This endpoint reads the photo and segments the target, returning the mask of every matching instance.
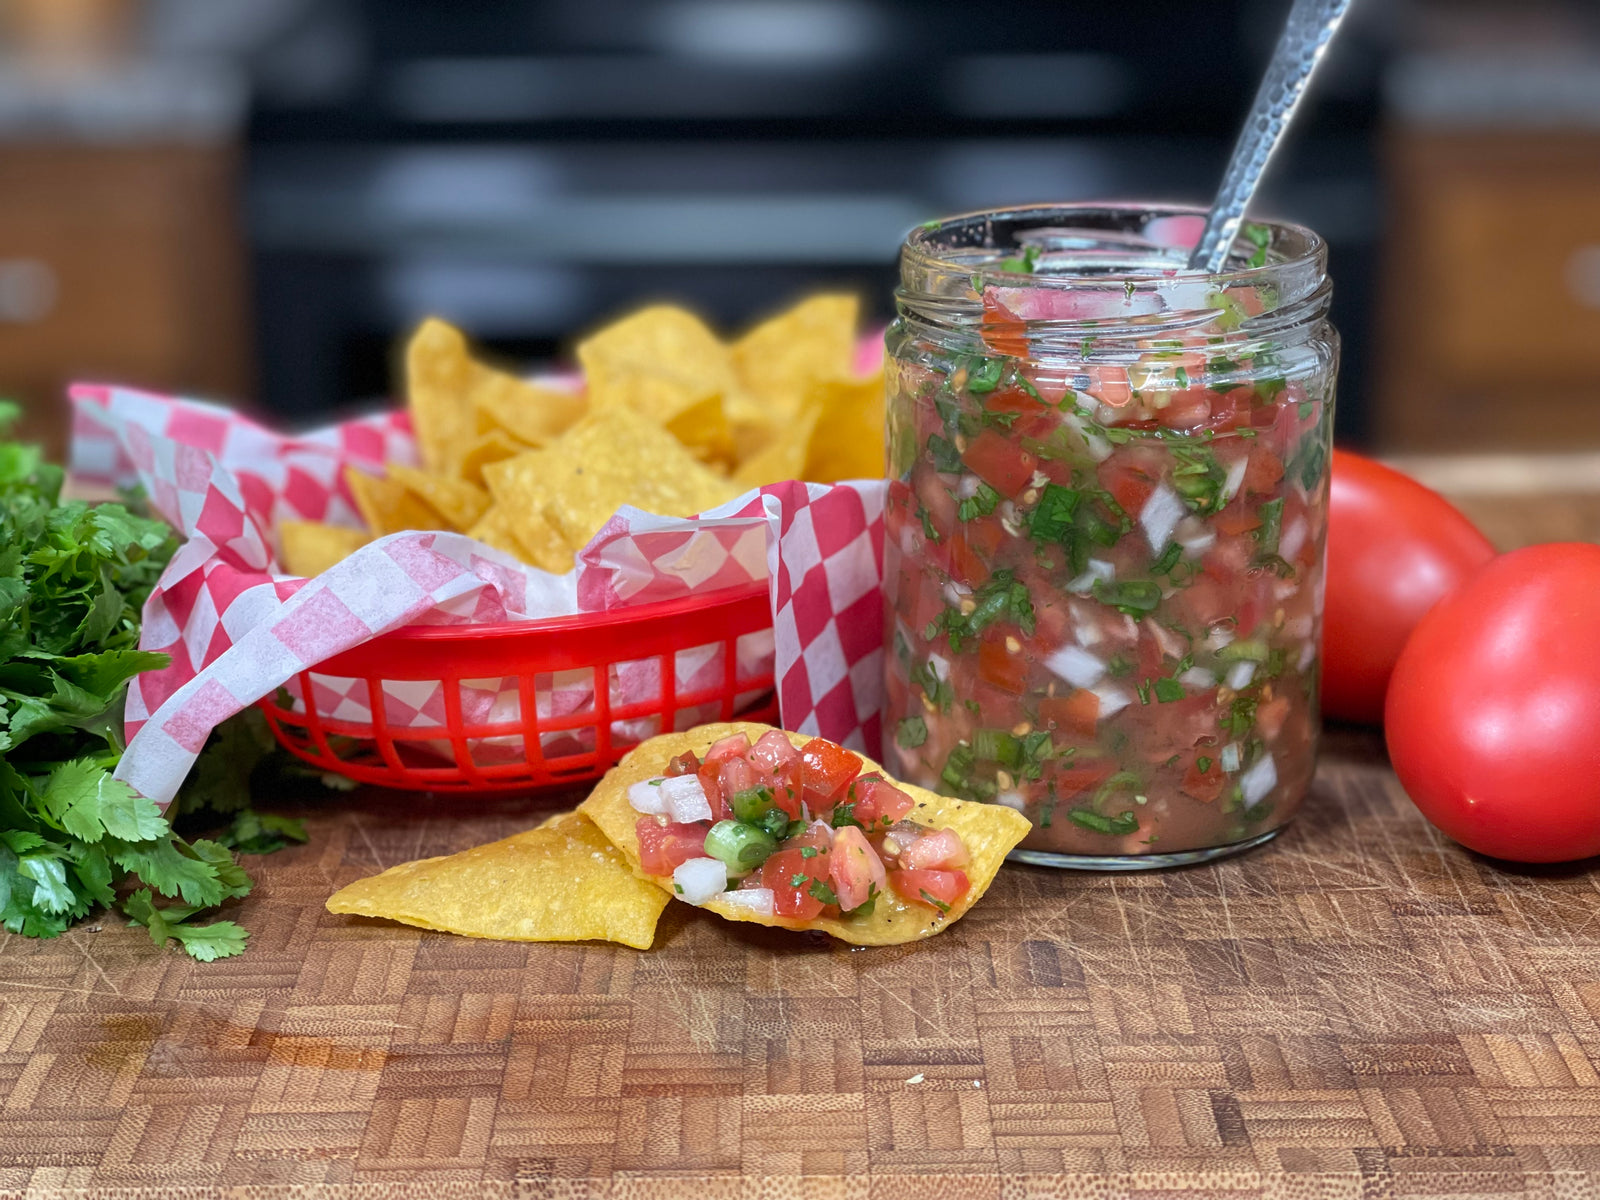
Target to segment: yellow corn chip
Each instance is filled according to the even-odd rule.
[[[944,913],[905,902],[890,889],[880,895],[870,915],[806,920],[756,914],[712,898],[702,906],[727,919],[800,930],[820,929],[842,940],[859,945],[889,945],[913,941],[938,933],[965,914],[984,894],[1011,849],[1031,830],[1031,823],[1022,814],[1003,805],[958,801],[910,784],[895,783],[917,801],[909,819],[932,828],[954,828],[972,857],[965,870],[971,888]],[[635,748],[607,773],[580,808],[621,851],[641,876],[636,812],[627,800],[629,787],[663,774],[670,759],[690,749],[703,755],[715,740],[743,731],[753,743],[771,727],[752,723],[710,724],[689,731],[657,736]],[[645,876],[670,895],[673,879]],[[863,756],[864,771],[890,774]],[[785,734],[799,748],[810,739],[805,735]]]
[[[803,476],[808,481],[829,483],[849,479],[880,479],[886,470],[884,377],[881,370],[871,376],[816,382],[809,394],[809,403],[816,405],[821,415],[811,436]]]
[[[485,467],[485,476],[497,501],[509,511],[521,539],[524,514],[541,514],[550,521],[572,547],[582,547],[624,503],[666,516],[687,516],[715,506],[738,494],[739,488],[698,462],[681,443],[653,422],[625,408],[593,412],[544,450],[534,451]]]
[[[858,303],[854,296],[824,294],[807,299],[759,325],[734,344],[732,355],[735,373],[743,390],[788,416],[798,414],[810,386],[817,380],[848,377],[854,356]]]
[[[426,469],[437,474],[453,473],[457,459],[478,436],[478,417],[472,401],[472,390],[478,375],[478,366],[471,358],[465,338],[459,330],[436,318],[429,318],[413,333],[406,350],[407,397],[418,445]]]
[[[372,536],[361,530],[309,521],[283,520],[278,527],[282,548],[282,562],[287,573],[305,578],[312,578],[324,572],[370,541]]]
[[[481,419],[490,423],[490,433],[495,427],[534,447],[542,446],[555,439],[583,415],[586,406],[583,396],[526,382],[504,373],[483,367],[472,398]]]
[[[352,467],[346,467],[346,479],[357,508],[374,538],[408,530],[441,530],[447,528],[447,523],[437,511],[402,485],[392,480],[378,478]]]
[[[502,429],[496,428],[480,435],[464,449],[457,463],[457,475],[467,482],[483,487],[487,486],[482,472],[485,465],[521,454],[532,447],[507,433]]]
[[[805,471],[810,445],[821,414],[818,408],[810,407],[779,425],[767,447],[743,460],[731,477],[743,489],[788,480],[803,480],[809,478]]]
[[[491,505],[490,497],[484,489],[464,481],[394,464],[388,466],[389,478],[407,489],[441,514],[453,529],[464,531],[476,524]]]
[[[574,551],[558,531],[540,513],[525,511],[514,514],[501,505],[497,504],[490,508],[483,519],[469,531],[469,535],[509,554],[524,562],[555,574],[564,574],[574,566]]]
[[[384,918],[428,929],[497,940],[554,942],[604,940],[648,950],[668,897],[658,888],[634,877],[624,856],[581,814],[564,812],[529,831],[453,855],[425,859],[400,865],[342,888],[325,902],[329,912]]]
[[[687,311],[667,306],[652,306],[606,327],[579,345],[577,353],[585,372],[590,404],[595,408],[627,407],[652,419],[705,458],[727,456],[731,446],[722,400],[734,390],[734,380],[728,350],[704,323]]]

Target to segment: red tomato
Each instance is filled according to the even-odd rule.
[[[1096,731],[1101,700],[1095,693],[1086,689],[1077,689],[1067,696],[1047,697],[1039,702],[1039,720],[1043,727],[1073,734],[1083,738],[1094,738]]]
[[[703,823],[686,824],[676,823],[661,824],[654,817],[644,816],[636,822],[636,835],[639,841],[641,869],[647,874],[655,876],[670,876],[678,866],[692,858],[705,857],[705,840],[710,825]]]
[[[731,818],[732,813],[729,801],[731,797],[724,797],[721,781],[721,765],[713,762],[707,762],[702,764],[698,771],[698,777],[714,816],[718,820]]]
[[[946,828],[923,834],[902,851],[899,861],[903,869],[912,870],[934,869],[943,870],[957,869],[970,863],[970,856],[958,833],[952,829]]]
[[[978,671],[980,678],[1005,692],[1020,696],[1025,688],[1028,668],[1027,659],[1021,654],[1012,654],[1007,651],[1002,639],[985,639],[979,646]]]
[[[1214,750],[1209,753],[1197,754],[1180,785],[1182,792],[1203,803],[1211,803],[1217,800],[1226,781],[1216,754]],[[1206,760],[1203,771],[1200,762],[1202,758]]]
[[[855,909],[868,900],[875,886],[880,893],[886,885],[886,872],[883,864],[861,829],[851,826],[836,830],[830,855],[830,880],[842,911]]]
[[[1492,545],[1462,514],[1440,496],[1398,472],[1363,457],[1337,450],[1333,451],[1326,567],[1327,586],[1323,628],[1324,658],[1321,688],[1322,710],[1332,717],[1375,723],[1382,719],[1389,677],[1411,631],[1434,604],[1495,555]]]
[[[826,883],[829,874],[830,856],[826,851],[810,857],[804,856],[799,848],[781,850],[768,857],[762,869],[762,884],[774,892],[774,910],[777,915],[810,920],[821,914],[824,904],[811,891],[814,882]]]
[[[1005,307],[993,293],[985,289],[983,297],[983,338],[988,347],[996,353],[1019,359],[1027,359],[1029,352],[1025,322]]]
[[[1600,545],[1557,542],[1513,551],[1490,562],[1423,616],[1403,648],[1388,689],[1384,720],[1390,756],[1401,782],[1424,815],[1447,835],[1479,853],[1524,862],[1570,861],[1600,854]]]
[[[1257,444],[1250,452],[1241,487],[1242,494],[1267,494],[1276,489],[1283,476],[1284,468],[1282,460],[1268,447]]]
[[[1036,456],[1016,444],[1009,435],[1002,434],[993,429],[985,429],[970,441],[963,457],[966,466],[976,475],[1006,497],[1014,497],[1026,487],[1038,464]]]
[[[961,870],[895,870],[888,872],[889,885],[908,902],[946,911],[968,891],[970,886],[968,876]]]
[[[1184,430],[1196,429],[1211,418],[1213,401],[1218,398],[1217,394],[1203,389],[1191,389],[1173,393],[1169,404],[1157,413],[1157,419],[1160,424],[1169,428]]]
[[[855,804],[852,814],[863,826],[871,828],[877,825],[888,826],[908,815],[916,803],[910,795],[875,774],[856,781],[849,787],[845,800]]]
[[[804,800],[814,814],[832,808],[836,798],[848,783],[860,773],[862,762],[857,755],[823,738],[814,738],[801,749],[803,766],[802,777]]]
[[[741,732],[720,739],[709,748],[704,759],[705,763],[719,763],[743,756],[750,748],[750,742],[747,734]]]

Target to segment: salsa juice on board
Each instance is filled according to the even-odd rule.
[[[1068,866],[1149,866],[1194,861],[1264,840],[1295,812],[1314,771],[1323,548],[1337,339],[1325,319],[1329,290],[1321,239],[1297,226],[1247,225],[1225,273],[1209,277],[1182,270],[1197,218],[1179,210],[1061,208],[999,211],[922,227],[903,249],[899,317],[888,333],[889,486],[885,564],[888,706],[885,753],[903,778],[947,794],[1015,806],[1035,823],[1016,857]]]

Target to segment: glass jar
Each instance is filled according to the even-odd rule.
[[[1200,862],[1267,841],[1294,813],[1312,781],[1318,728],[1319,633],[1337,336],[1326,320],[1330,291],[1323,240],[1292,224],[1247,224],[1222,274],[1191,274],[1184,265],[1203,218],[1197,210],[1071,206],[1001,210],[931,223],[910,234],[902,250],[897,319],[887,332],[889,476],[885,546],[887,681],[886,757],[901,778],[948,794],[1018,807],[1035,825],[1014,858],[1064,868],[1128,869]]]

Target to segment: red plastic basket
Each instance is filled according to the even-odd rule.
[[[743,639],[770,637],[772,616],[765,583],[606,613],[488,626],[415,627],[394,631],[318,664],[298,677],[304,710],[281,695],[259,702],[281,745],[313,766],[369,784],[410,790],[497,791],[579,784],[599,777],[632,746],[656,733],[711,720],[745,719],[775,723],[778,709],[771,670],[741,675],[739,649]],[[443,723],[392,725],[386,714],[394,685],[441,684]],[[498,680],[502,696],[514,696],[516,711],[509,719],[471,723],[464,714],[463,685]],[[652,661],[661,681],[656,694],[628,703],[612,702],[613,670],[648,671]],[[588,671],[594,687],[588,706],[560,714],[547,711],[556,679],[581,680]],[[345,698],[364,684],[371,720],[340,720],[334,715]],[[697,655],[699,676],[716,675],[712,685],[687,688],[680,676],[681,653]]]

